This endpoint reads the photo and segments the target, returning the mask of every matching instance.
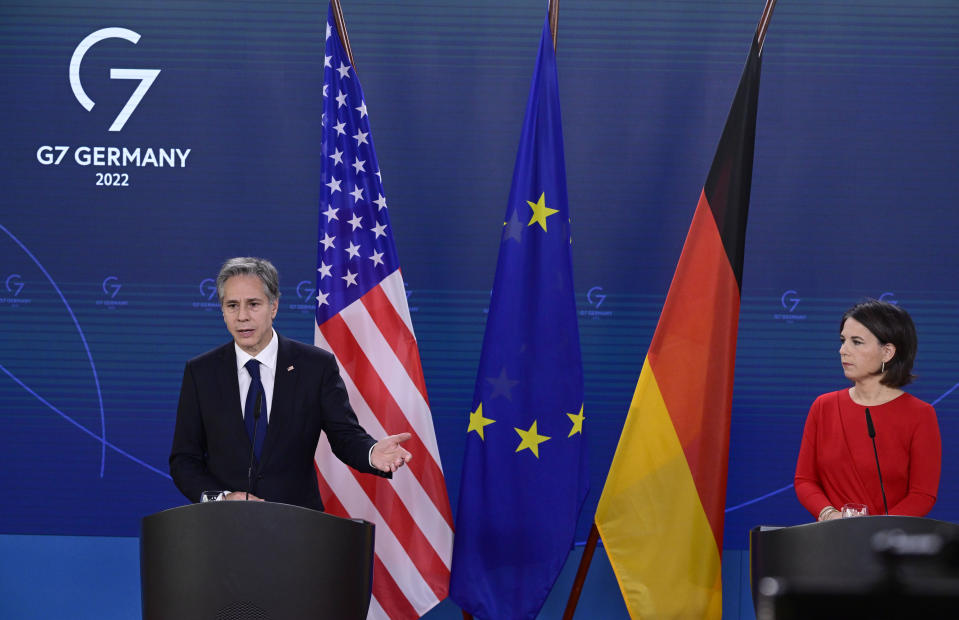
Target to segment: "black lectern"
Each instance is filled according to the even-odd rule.
[[[868,618],[955,618],[959,604],[959,525],[930,519],[896,516],[868,516],[779,528],[759,526],[750,531],[750,580],[758,619],[781,619],[848,616]]]
[[[371,593],[374,526],[366,521],[344,519],[308,509],[279,503],[220,501],[183,506],[147,516],[141,523],[140,558],[143,620],[282,620],[303,618],[366,619]]]

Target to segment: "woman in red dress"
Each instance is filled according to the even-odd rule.
[[[847,503],[866,504],[869,514],[887,514],[925,516],[936,501],[941,467],[941,442],[935,411],[932,406],[900,389],[911,382],[917,343],[915,325],[906,311],[888,302],[869,300],[850,308],[843,316],[840,325],[840,358],[845,376],[854,384],[850,388],[821,395],[812,404],[805,425],[794,481],[795,491],[800,502],[819,521],[840,518],[842,507]],[[866,418],[867,409],[871,416],[882,479],[882,489]]]

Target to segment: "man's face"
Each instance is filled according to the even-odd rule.
[[[278,311],[278,300],[269,301],[262,281],[255,275],[238,275],[229,278],[224,284],[224,293],[221,307],[226,325],[238,346],[246,352],[254,356],[265,348],[272,338],[272,321]]]

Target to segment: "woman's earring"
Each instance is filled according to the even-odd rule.
[[[885,362],[883,361],[881,365],[881,374],[884,374],[885,370]]]

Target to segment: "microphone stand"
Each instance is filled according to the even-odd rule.
[[[877,450],[875,437],[876,433],[870,413],[869,408],[865,408],[865,414],[868,433],[872,441],[879,479],[885,512],[888,516],[888,506],[881,475],[881,468],[879,464],[878,452]]]

